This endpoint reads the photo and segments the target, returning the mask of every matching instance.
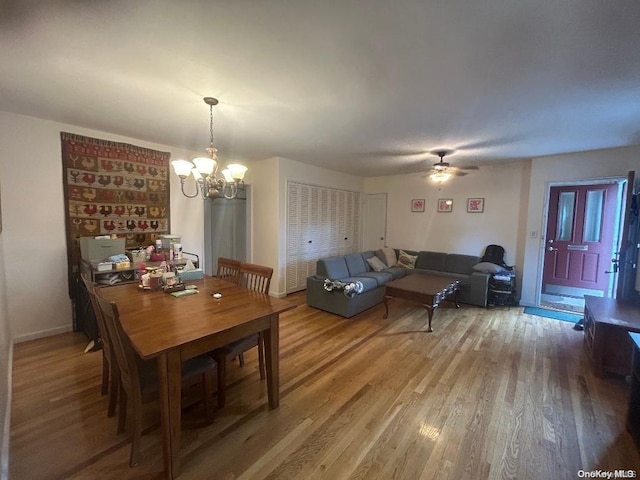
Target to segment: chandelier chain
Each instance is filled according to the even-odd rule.
[[[210,147],[213,148],[213,107],[214,106],[210,105]]]

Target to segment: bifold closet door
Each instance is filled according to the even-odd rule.
[[[317,259],[358,251],[360,230],[360,193],[292,182],[287,182],[287,247],[286,292],[290,293],[305,289],[307,276],[315,275]]]

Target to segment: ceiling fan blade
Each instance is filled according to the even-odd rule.
[[[479,167],[474,165],[471,165],[467,166],[459,166],[455,168],[457,168],[461,170],[479,170]]]

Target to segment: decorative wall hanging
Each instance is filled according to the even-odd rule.
[[[439,212],[443,212],[447,213],[452,211],[453,200],[449,198],[440,198],[442,199],[438,199],[438,206],[437,211]]]
[[[411,204],[411,211],[414,212],[424,212],[425,208],[425,200],[423,199],[412,199]]]
[[[170,154],[136,146],[61,132],[63,174],[69,279],[71,287],[73,273],[77,272],[80,259],[79,238],[83,236],[114,235],[126,239],[126,248],[151,245],[159,235],[170,232],[169,213],[169,162]]]
[[[484,198],[468,198],[467,207],[467,212],[470,213],[482,213],[484,209]]]

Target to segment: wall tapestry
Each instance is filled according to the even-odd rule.
[[[170,229],[169,218],[169,162],[170,154],[136,146],[61,132],[62,153],[70,292],[73,298],[72,289],[73,274],[77,272],[80,260],[79,238],[83,236],[116,235],[120,238],[126,238],[126,249],[153,244],[158,235],[168,233]]]

